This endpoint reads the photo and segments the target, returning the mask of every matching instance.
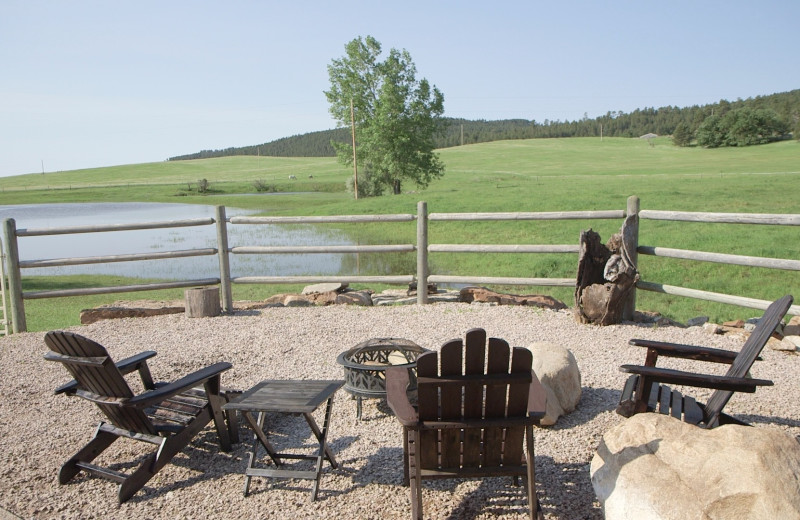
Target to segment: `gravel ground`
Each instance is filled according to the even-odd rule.
[[[402,337],[432,349],[476,326],[519,347],[538,341],[555,341],[573,352],[581,369],[583,393],[578,409],[552,427],[535,429],[537,488],[547,518],[580,519],[603,518],[589,479],[589,463],[603,433],[624,419],[614,412],[625,376],[617,370],[621,363],[642,363],[645,352],[626,343],[632,336],[739,350],[743,337],[710,335],[699,328],[659,327],[629,324],[601,328],[577,324],[569,311],[544,311],[527,307],[480,306],[448,303],[424,306],[275,308],[241,311],[232,316],[190,319],[180,315],[103,321],[70,329],[104,344],[116,360],[150,348],[159,352],[149,363],[155,380],[169,381],[217,361],[230,361],[234,367],[222,375],[224,386],[245,389],[264,379],[341,379],[343,370],[335,362],[337,354],[370,337]],[[53,395],[52,389],[69,378],[61,365],[44,361],[43,333],[25,333],[0,339],[0,507],[22,518],[190,518],[407,518],[410,513],[409,490],[402,486],[401,428],[381,400],[364,400],[363,420],[355,420],[355,402],[342,390],[335,396],[329,442],[341,467],[325,466],[318,501],[310,502],[310,481],[253,479],[250,496],[243,497],[243,472],[252,434],[242,425],[242,442],[230,454],[219,451],[211,425],[126,504],[118,505],[114,483],[82,475],[63,487],[57,483],[58,467],[90,438],[101,414],[93,405],[80,399]],[[526,518],[524,487],[514,487],[508,477],[479,480],[445,480],[424,483],[425,518]],[[753,371],[754,377],[772,379],[776,386],[759,389],[756,394],[737,394],[726,409],[763,428],[777,428],[800,436],[800,402],[797,398],[798,356],[767,349]],[[121,441],[111,457],[123,465],[141,452],[139,443]],[[295,417],[273,417],[277,430],[305,432],[305,424]],[[664,365],[677,368],[697,366],[675,361]],[[299,442],[311,448],[310,435]]]

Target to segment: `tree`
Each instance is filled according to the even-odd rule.
[[[672,138],[674,145],[682,147],[688,146],[690,144],[692,137],[691,131],[688,126],[685,122],[681,122],[676,125],[674,132],[673,130]]]
[[[722,117],[715,115],[707,117],[696,131],[698,145],[712,148],[722,146],[745,146],[768,143],[782,138],[789,132],[789,127],[772,109],[754,109],[747,107],[729,111]]]
[[[351,126],[351,114],[355,122],[358,175],[358,194],[380,195],[387,186],[391,186],[394,194],[400,193],[402,181],[408,180],[423,188],[444,174],[444,166],[435,152],[434,138],[442,132],[444,95],[425,79],[416,80],[416,68],[408,51],[391,49],[384,61],[379,61],[382,45],[371,36],[355,38],[345,46],[346,56],[332,61],[328,68],[331,87],[325,94],[330,104],[330,112],[340,127]],[[347,165],[353,165],[353,143],[333,142],[339,161]]]
[[[716,148],[722,146],[724,142],[724,131],[721,124],[721,117],[717,115],[712,115],[705,118],[696,131],[696,135],[697,145],[710,148]]]
[[[756,109],[746,107],[727,113],[722,122],[727,130],[727,145],[732,146],[744,146],[768,143],[778,139],[788,132],[788,125],[781,121],[777,114],[773,110],[765,109]]]

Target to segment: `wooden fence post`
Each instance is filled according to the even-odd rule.
[[[423,201],[419,201],[417,207],[417,304],[421,305],[428,303],[427,293],[428,269],[428,227],[427,204]]]
[[[221,307],[222,312],[228,314],[233,312],[229,249],[228,242],[226,213],[224,206],[216,206],[215,212],[217,235],[217,243],[220,273],[220,280],[221,298],[222,302]]]
[[[3,241],[5,249],[5,255],[7,259],[7,270],[12,327],[13,333],[26,332],[27,330],[22,288],[15,220],[13,218],[3,219]]]
[[[635,216],[630,222],[630,233],[626,235],[630,243],[625,245],[625,250],[629,252],[631,264],[638,273],[638,255],[639,233],[639,222],[640,200],[637,196],[630,196],[627,201],[626,217]],[[628,321],[632,320],[636,307],[636,286],[634,285],[626,302],[623,311],[623,319]]]

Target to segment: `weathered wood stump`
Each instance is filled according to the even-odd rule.
[[[635,238],[626,235],[632,234],[636,223],[635,216],[628,216],[620,232],[612,236],[606,245],[601,243],[599,234],[591,230],[581,232],[579,263],[575,295],[576,317],[579,322],[606,325],[620,323],[631,292],[639,278],[633,258],[635,258]]]
[[[219,287],[202,287],[189,289],[185,290],[185,315],[190,318],[219,316],[221,312],[220,297]]]

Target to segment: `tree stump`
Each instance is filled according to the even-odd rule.
[[[633,230],[635,216],[628,216],[620,232],[612,236],[606,245],[601,243],[599,234],[591,230],[581,232],[579,262],[575,295],[576,317],[579,322],[606,325],[620,323],[630,294],[639,278],[630,249],[635,241],[625,235]]]
[[[189,289],[185,290],[185,315],[190,318],[205,317],[212,317],[220,315],[221,311],[220,300],[220,293],[218,287],[202,287]]]

